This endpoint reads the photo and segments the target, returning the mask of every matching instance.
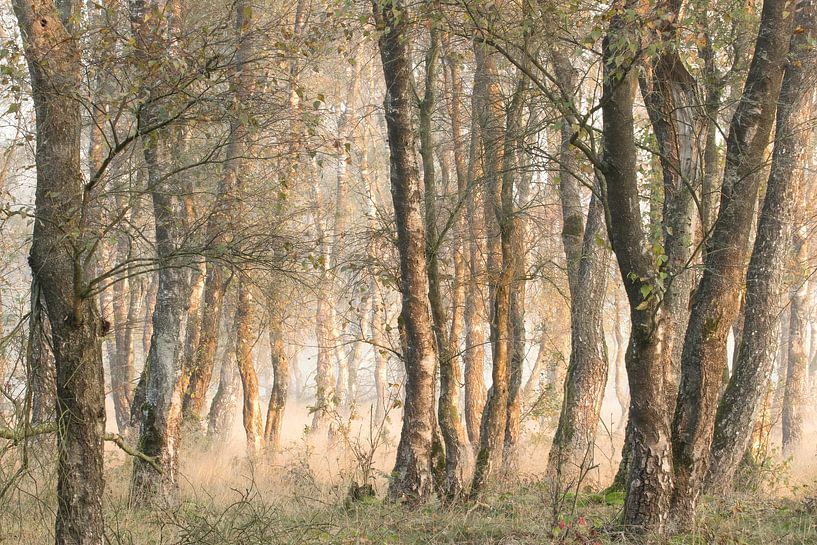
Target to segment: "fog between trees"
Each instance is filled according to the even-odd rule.
[[[816,537],[813,494],[817,355],[817,286],[814,282],[814,143],[817,5],[813,0],[545,2],[541,1],[345,1],[15,0],[3,7],[0,65],[2,97],[0,343],[0,533],[35,542],[77,544],[130,543],[279,543],[270,520],[280,507],[250,491],[292,495],[303,543],[317,538],[302,513],[374,504],[418,517],[418,507],[463,515],[523,500],[534,489],[545,498],[529,518],[533,540],[669,539],[698,532],[712,501],[725,502],[744,492],[804,502],[797,544]],[[187,516],[236,487],[237,475],[251,483],[206,532]],[[610,507],[588,525],[582,498],[597,496]],[[26,505],[39,505],[48,529],[27,527]],[[488,532],[502,540],[516,531],[497,524]],[[127,526],[161,529],[134,536]],[[795,479],[771,491],[785,473]]]

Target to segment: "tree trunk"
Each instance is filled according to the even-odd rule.
[[[608,373],[608,360],[603,328],[603,314],[609,254],[605,244],[600,244],[597,239],[605,240],[604,231],[603,205],[594,194],[589,208],[577,278],[571,284],[578,289],[571,296],[571,355],[564,387],[564,398],[558,426],[549,455],[548,474],[561,488],[574,489],[594,464],[595,439]]]
[[[73,35],[70,21],[77,5],[69,3],[63,19],[57,5],[48,1],[14,0],[13,7],[23,39],[24,51],[29,70],[36,117],[36,153],[37,181],[35,198],[36,216],[29,259],[34,283],[40,288],[51,324],[56,372],[57,429],[57,503],[55,542],[59,545],[103,545],[104,525],[102,507],[103,481],[103,439],[105,428],[104,379],[100,337],[105,333],[95,299],[87,295],[86,249],[93,245],[83,223],[88,188],[82,186],[80,102],[74,96],[81,83],[82,68],[78,38]]]
[[[414,154],[416,139],[412,121],[411,63],[408,12],[402,0],[386,3],[374,0],[373,7],[378,27],[385,32],[380,35],[379,43],[386,90],[384,104],[390,151],[390,176],[400,259],[400,287],[402,299],[401,322],[405,332],[406,348],[404,355],[406,371],[406,387],[403,422],[389,494],[392,500],[421,500],[427,498],[432,488],[431,463],[433,433],[435,428],[434,375],[436,360],[435,342],[429,310],[425,247],[425,232],[422,213],[422,190]]]
[[[186,418],[192,419],[201,418],[205,409],[206,395],[211,381],[215,358],[224,296],[230,279],[225,279],[225,267],[214,259],[209,259],[206,264],[206,272],[202,298],[205,311],[201,317],[199,339],[198,345],[192,356],[190,375],[183,399],[183,411]],[[217,202],[217,209],[208,220],[208,232],[212,221],[215,225],[211,229],[216,230],[222,229],[223,222],[215,222],[216,215],[225,219],[227,214],[221,211],[228,201],[226,195],[220,192]]]
[[[627,383],[627,373],[625,363],[627,344],[627,336],[622,329],[624,325],[620,319],[619,302],[619,298],[617,295],[616,299],[615,312],[613,329],[616,342],[615,371],[614,377],[616,397],[621,409],[621,417],[620,422],[622,427],[626,426],[630,398],[629,389]]]
[[[175,151],[170,129],[165,126],[142,140],[149,190],[152,200],[155,225],[155,243],[159,270],[156,302],[152,318],[152,334],[148,356],[149,362],[145,378],[145,397],[140,408],[139,450],[155,459],[163,471],[159,474],[150,464],[138,459],[134,462],[130,501],[138,505],[154,503],[173,504],[178,500],[178,448],[180,440],[181,408],[181,393],[177,387],[179,383],[184,320],[189,300],[189,292],[187,263],[177,254],[184,243],[184,204],[178,180],[166,174],[173,166]],[[138,53],[137,58],[144,70],[167,45],[166,30],[153,30],[148,13],[158,7],[141,0],[131,0],[129,4],[131,23]],[[142,91],[144,104],[140,112],[140,127],[156,127],[165,122],[168,114],[157,97],[163,91],[146,83]]]
[[[573,156],[570,141],[574,129],[570,117],[563,120],[560,156],[560,191],[563,220],[562,238],[567,260],[568,281],[571,298],[571,350],[560,417],[548,458],[547,475],[560,490],[575,490],[594,464],[595,439],[608,372],[608,362],[603,327],[603,314],[609,256],[606,244],[603,204],[595,193],[592,195],[585,225],[582,212],[577,163]],[[571,92],[576,88],[576,78],[571,67],[564,61],[556,65],[561,86]]]
[[[246,436],[248,453],[250,457],[255,457],[261,450],[264,437],[263,419],[259,395],[259,386],[252,353],[256,338],[255,331],[254,306],[251,293],[251,283],[246,273],[241,273],[239,278],[238,293],[238,304],[236,316],[237,323],[236,352],[237,365],[241,379],[243,395],[243,423]]]
[[[235,413],[238,403],[240,384],[240,376],[237,369],[236,360],[236,345],[230,341],[238,337],[238,322],[234,313],[228,318],[226,308],[221,322],[230,324],[220,370],[220,376],[218,388],[210,406],[208,418],[208,437],[213,438],[222,438],[228,436],[235,421]]]
[[[42,291],[36,282],[32,282],[29,322],[29,333],[26,359],[27,373],[26,383],[31,393],[31,407],[30,416],[32,424],[40,424],[56,421],[56,372],[53,352],[49,346],[53,341],[45,303],[42,299]]]
[[[781,89],[777,114],[775,142],[770,173],[746,281],[744,332],[751,333],[742,335],[731,378],[718,407],[709,461],[707,485],[711,490],[729,490],[744,453],[750,445],[761,402],[768,392],[768,385],[777,347],[780,316],[784,307],[784,265],[802,190],[805,153],[810,147],[812,132],[801,125],[812,117],[814,107],[810,94],[810,73],[814,70],[817,59],[812,48],[802,46],[817,35],[817,10],[813,1],[801,3],[796,14],[796,27],[804,29],[792,36],[789,49],[796,58],[787,65]]]
[[[313,418],[311,428],[312,433],[316,433],[326,431],[330,417],[333,413],[336,400],[335,389],[335,383],[332,358],[335,351],[332,345],[336,336],[334,332],[335,313],[331,303],[324,297],[320,295],[316,307],[315,335],[318,342],[316,372],[315,376],[316,388],[315,404],[313,408]],[[321,274],[325,280],[325,271]]]
[[[437,229],[437,191],[433,149],[432,120],[437,98],[436,88],[439,65],[440,43],[438,30],[432,26],[429,46],[425,58],[425,89],[423,97],[419,104],[419,124],[420,150],[422,158],[425,206],[426,254],[430,306],[437,351],[439,356],[440,394],[438,408],[439,427],[445,447],[445,476],[442,488],[444,499],[450,501],[458,499],[462,495],[465,485],[465,473],[468,463],[465,434],[459,411],[459,396],[458,391],[461,375],[457,358],[458,347],[455,340],[449,336],[449,323],[441,291],[441,281],[439,265],[442,241]],[[458,301],[452,299],[455,315]],[[455,327],[454,321],[456,317],[452,316],[451,327]]]
[[[817,289],[814,288],[816,283],[812,282],[812,286],[810,314],[810,343],[808,369],[808,375],[807,379],[809,384],[809,390],[812,400],[817,400]],[[817,408],[814,402],[811,403],[812,407]]]
[[[480,423],[487,395],[484,376],[485,368],[485,339],[483,326],[486,321],[484,300],[481,285],[485,273],[484,254],[484,208],[478,205],[479,196],[481,192],[477,180],[481,172],[481,160],[482,138],[479,117],[472,112],[478,112],[482,98],[472,92],[471,107],[472,113],[468,161],[466,176],[469,193],[466,203],[466,210],[469,221],[468,265],[468,278],[465,288],[465,307],[463,313],[465,333],[465,343],[463,355],[464,381],[464,407],[467,438],[476,453],[480,443]]]
[[[385,325],[385,315],[383,307],[384,304],[376,278],[372,276],[370,282],[373,299],[371,309],[370,332],[374,361],[374,377],[376,401],[375,418],[377,423],[382,422],[392,401],[389,397],[389,388],[387,376],[387,353],[384,347],[386,340],[381,330]]]
[[[514,275],[511,286],[509,315],[510,355],[510,365],[508,377],[508,404],[503,451],[503,466],[506,471],[513,471],[517,469],[516,449],[521,431],[521,397],[522,377],[526,346],[525,316],[527,235],[526,208],[528,204],[530,189],[530,180],[528,174],[521,169],[520,160],[525,137],[522,119],[526,99],[528,95],[528,77],[520,71],[517,75],[517,84],[506,115],[506,121],[503,164],[503,186],[510,187],[512,195],[507,206],[508,221],[513,223],[512,237],[509,243]]]
[[[663,192],[662,231],[664,260],[662,272],[665,282],[663,301],[670,330],[665,340],[669,365],[664,371],[667,411],[674,411],[680,376],[680,363],[684,336],[690,312],[689,303],[695,277],[691,269],[696,231],[693,227],[695,192],[702,186],[702,170],[699,158],[705,153],[699,141],[705,139],[706,121],[703,108],[699,104],[697,83],[686,67],[674,44],[678,34],[676,22],[682,3],[674,0],[668,6],[671,17],[662,19],[656,30],[656,40],[662,49],[660,54],[652,62],[647,74],[640,81],[642,95],[659,148]]]
[[[503,105],[495,58],[499,54],[487,48],[486,44],[475,41],[474,46],[476,61],[474,92],[479,101],[479,107],[474,113],[480,120],[485,166],[486,189],[484,195],[485,216],[488,251],[487,267],[491,306],[492,384],[483,414],[480,429],[480,446],[477,456],[471,494],[477,494],[502,466],[504,455],[504,443],[508,412],[511,336],[510,320],[511,288],[514,275],[513,243],[514,237],[513,200],[513,179],[506,180],[502,175],[504,148]]]
[[[203,297],[206,280],[206,261],[193,266],[190,272],[188,309],[184,337],[184,348],[181,360],[181,382],[180,389],[183,394],[182,403],[183,416],[189,416],[185,412],[184,404],[201,338],[201,326],[205,314],[210,311],[209,306],[206,310],[203,306]],[[188,212],[188,225],[192,225],[196,218]]]
[[[254,88],[253,71],[247,64],[252,61],[253,43],[248,35],[251,23],[252,11],[245,0],[241,0],[235,4],[234,32],[237,42],[235,67],[230,75],[230,82],[234,90],[228,113],[230,128],[230,139],[227,146],[225,167],[219,185],[213,210],[208,218],[206,239],[213,248],[226,253],[235,231],[241,218],[239,208],[241,204],[240,187],[248,144],[249,129],[246,119],[247,98]],[[207,310],[201,318],[198,342],[190,368],[190,378],[185,390],[184,401],[185,417],[198,418],[203,416],[207,391],[211,381],[216,352],[216,346],[222,313],[221,309],[230,278],[225,278],[228,269],[217,255],[207,260],[203,291],[203,305]]]
[[[754,56],[739,105],[732,119],[728,138],[721,201],[705,258],[703,275],[692,300],[692,308],[681,360],[682,373],[673,425],[673,462],[675,470],[675,486],[673,498],[673,515],[683,527],[691,524],[697,499],[701,491],[708,464],[723,369],[726,364],[726,345],[728,333],[738,311],[741,288],[745,276],[749,234],[756,204],[765,150],[768,144],[787,54],[794,5],[792,1],[764,2]]]
[[[278,314],[279,302],[277,297],[271,296],[271,311],[270,316],[269,335],[271,362],[273,374],[273,385],[270,396],[264,433],[267,449],[274,455],[280,451],[282,427],[285,408],[288,397],[289,375],[289,362],[287,358],[284,342],[284,322]]]
[[[608,235],[616,256],[630,306],[631,332],[626,361],[631,397],[629,416],[630,442],[628,447],[631,451],[622,521],[630,528],[663,530],[667,515],[672,487],[672,480],[669,417],[665,401],[667,397],[664,381],[655,379],[666,376],[667,356],[663,349],[668,327],[665,316],[654,290],[658,289],[658,273],[652,253],[647,244],[641,217],[633,121],[633,105],[636,87],[636,71],[631,69],[634,58],[627,44],[639,43],[637,23],[626,9],[636,7],[637,1],[617,2],[603,45],[604,81],[602,100],[603,135],[603,171],[606,188],[606,207]]]
[[[149,353],[151,339],[153,334],[153,326],[152,317],[155,309],[158,287],[158,274],[151,274],[149,278],[146,282],[146,287],[145,296],[146,302],[144,306],[143,323],[144,324],[142,333],[141,344],[143,359],[143,366],[146,366]],[[133,418],[134,408],[133,406],[136,402],[136,393],[134,393],[134,399],[132,403],[132,420]]]
[[[790,306],[790,320],[788,350],[788,365],[782,411],[782,449],[784,456],[795,455],[803,438],[803,427],[807,380],[807,367],[808,361],[805,346],[805,338],[808,325],[807,306],[808,278],[801,274],[795,279],[796,285],[791,289]],[[803,267],[807,258],[805,250],[806,246],[803,236],[799,233],[794,236],[793,250],[797,260],[796,266]]]
[[[130,426],[133,373],[133,355],[131,351],[131,327],[128,321],[129,311],[131,306],[129,284],[136,284],[129,279],[116,282],[112,287],[113,327],[115,350],[109,360],[110,370],[111,394],[113,399],[117,428],[121,434],[126,435]],[[119,247],[117,253],[117,260],[120,264],[128,259],[127,250],[123,253]],[[127,246],[126,237],[122,237],[125,241]]]

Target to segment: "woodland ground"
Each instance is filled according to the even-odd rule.
[[[558,543],[575,544],[635,543],[700,544],[817,544],[817,469],[813,463],[794,469],[783,463],[754,470],[754,484],[724,499],[704,498],[694,532],[669,538],[626,536],[616,523],[622,499],[621,493],[599,494],[591,476],[580,494],[557,494],[541,479],[547,454],[547,442],[533,434],[520,453],[519,473],[505,478],[477,501],[446,507],[434,502],[418,508],[383,503],[387,471],[391,468],[396,432],[390,429],[387,440],[373,454],[371,472],[378,496],[352,502],[348,496],[351,482],[361,482],[371,444],[368,425],[337,436],[333,444],[319,444],[291,425],[287,449],[275,460],[246,461],[241,430],[215,445],[202,438],[189,440],[182,455],[182,505],[152,512],[127,509],[130,460],[113,447],[108,446],[106,476],[106,516],[108,544],[122,545],[408,544],[486,544],[509,545]],[[44,462],[54,450],[44,441],[27,449],[29,470],[20,475],[2,495],[0,506],[0,544],[53,544],[54,474]],[[604,483],[615,463],[616,437],[597,454],[597,478]],[[0,486],[9,481],[13,469],[19,467],[20,448],[14,457],[4,452]],[[309,418],[302,412],[296,419],[305,423]]]

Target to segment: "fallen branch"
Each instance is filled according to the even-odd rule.
[[[28,438],[49,433],[53,433],[57,431],[57,427],[56,423],[46,423],[32,426],[27,426],[21,429],[15,429],[0,427],[0,439],[5,439],[16,443]],[[161,469],[154,457],[149,456],[127,444],[125,440],[121,435],[112,433],[104,433],[103,440],[112,442],[128,455],[140,459],[154,468],[157,472],[162,473]]]

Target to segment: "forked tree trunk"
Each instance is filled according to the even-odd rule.
[[[402,299],[401,322],[405,340],[406,387],[402,429],[393,476],[389,486],[389,497],[393,500],[417,501],[427,498],[432,490],[432,442],[435,425],[434,388],[436,360],[435,342],[429,309],[425,246],[425,232],[422,213],[422,192],[415,157],[416,134],[412,122],[411,58],[410,54],[409,19],[406,5],[400,0],[387,3],[380,0],[373,0],[374,16],[381,33],[379,45],[386,89],[384,104],[390,151],[390,177],[400,260],[400,287]]]
[[[802,125],[813,116],[814,107],[811,97],[811,77],[817,61],[813,48],[803,46],[817,35],[817,9],[813,0],[800,3],[795,18],[797,27],[804,31],[793,34],[789,48],[794,58],[786,68],[781,89],[777,114],[775,142],[771,169],[758,225],[758,229],[746,278],[746,298],[743,331],[731,378],[719,404],[709,459],[707,486],[712,490],[729,490],[744,453],[752,441],[753,432],[760,410],[770,404],[761,401],[769,394],[769,381],[777,350],[780,316],[784,307],[784,266],[804,180],[802,171],[806,152],[810,147],[812,131]]]
[[[76,5],[68,2],[64,20],[57,6],[49,1],[14,0],[13,7],[21,33],[30,76],[36,116],[36,153],[37,181],[35,199],[36,215],[29,261],[35,285],[40,287],[51,324],[56,369],[57,429],[57,495],[55,540],[58,545],[102,545],[104,541],[102,498],[104,490],[103,469],[103,438],[105,431],[104,382],[101,343],[103,324],[94,298],[82,295],[86,289],[85,249],[92,246],[81,220],[84,198],[83,178],[80,157],[82,123],[79,103],[74,96],[81,83],[82,68],[78,38],[73,34],[69,17],[74,17]]]
[[[641,78],[640,85],[643,98],[659,148],[663,192],[662,221],[663,256],[662,275],[664,287],[663,301],[670,328],[665,347],[669,364],[664,371],[667,411],[674,411],[680,375],[680,362],[683,346],[683,339],[690,312],[689,302],[695,279],[692,263],[695,236],[694,217],[695,192],[702,186],[702,168],[700,158],[705,152],[699,140],[705,139],[706,121],[704,109],[699,103],[699,91],[697,83],[686,67],[675,45],[679,32],[677,22],[683,3],[677,0],[671,0],[662,6],[668,11],[657,26],[655,39],[659,45],[661,53],[652,60],[647,74]]]
[[[702,489],[709,460],[723,369],[726,364],[726,347],[728,332],[738,312],[741,287],[745,277],[749,237],[756,204],[764,157],[774,119],[791,31],[794,1],[764,2],[754,55],[741,99],[731,123],[728,138],[720,206],[704,261],[704,272],[694,296],[681,359],[682,374],[673,424],[673,463],[675,471],[675,487],[673,497],[673,514],[683,528],[691,524],[696,502]]]

